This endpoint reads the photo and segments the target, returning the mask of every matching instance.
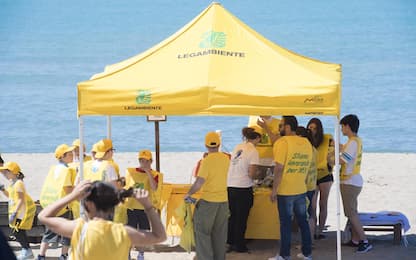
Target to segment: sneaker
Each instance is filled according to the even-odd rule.
[[[139,252],[137,258],[137,260],[144,260],[144,252]]]
[[[16,258],[19,260],[32,259],[34,256],[32,250],[29,248],[25,249],[27,248],[22,248],[20,255]]]
[[[68,258],[68,254],[61,254],[61,257],[60,255],[59,260],[67,260]]]
[[[312,260],[312,256],[305,256],[301,253],[298,253],[297,256],[297,258],[305,260]]]
[[[279,255],[277,255],[274,257],[268,258],[268,260],[290,260],[290,256],[286,257],[283,257]]]
[[[371,250],[372,249],[372,245],[368,242],[360,241],[358,247],[357,251],[355,252],[360,253],[365,253]]]
[[[314,235],[314,239],[317,240],[326,239],[326,235],[325,235],[321,233],[320,234],[316,234]]]
[[[37,258],[37,260],[45,260],[46,259],[45,256],[38,255]]]
[[[345,246],[354,247],[358,247],[359,245],[359,243],[356,243],[351,240],[349,242],[342,244]]]

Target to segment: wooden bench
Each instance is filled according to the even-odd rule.
[[[364,231],[372,231],[389,232],[393,232],[393,237],[394,235],[393,242],[395,244],[399,244],[401,243],[402,235],[402,226],[399,222],[398,224],[384,225],[379,225],[363,226]]]
[[[385,224],[367,225],[363,225],[363,231],[382,232],[393,232],[393,244],[398,245],[401,243],[402,237],[402,225],[399,223],[395,224]],[[349,222],[348,220],[345,230],[351,233],[351,226]]]

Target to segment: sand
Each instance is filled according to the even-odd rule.
[[[406,234],[409,242],[408,248],[402,245],[393,245],[393,233],[373,232],[366,232],[375,249],[364,254],[356,254],[353,248],[342,247],[342,259],[416,259],[416,205],[414,201],[416,197],[416,154],[398,153],[394,154],[382,153],[367,153],[363,154],[362,173],[365,181],[363,190],[359,197],[359,212],[398,211],[408,216],[411,228]],[[4,160],[18,162],[26,176],[25,181],[28,191],[34,199],[38,199],[43,180],[50,166],[56,162],[52,154],[2,154]],[[165,182],[172,183],[190,183],[192,169],[195,163],[201,156],[203,152],[192,152],[188,153],[161,153],[161,171],[165,177]],[[314,259],[336,259],[336,194],[334,184],[330,193],[328,219],[328,238],[324,240],[315,240],[313,253]],[[235,260],[240,259],[266,259],[273,256],[278,252],[279,242],[275,240],[252,240],[247,244],[251,250],[251,254],[241,254],[235,253],[227,254],[227,259]],[[180,249],[177,245],[177,239],[171,238],[161,245],[157,245],[153,251],[145,252],[146,259],[184,259],[194,259],[195,252],[189,254]],[[120,166],[122,175],[126,167],[137,165],[136,153],[115,153],[115,160]],[[292,245],[292,258],[296,260],[296,254],[301,251],[294,246],[299,243],[299,237],[295,234]],[[48,251],[47,255],[54,259],[59,255],[59,249],[53,249]],[[346,224],[341,205],[341,228]],[[38,252],[39,244],[32,244],[34,251]],[[13,242],[12,245],[17,252],[19,250],[17,244]],[[5,179],[0,175],[0,183],[6,183]]]

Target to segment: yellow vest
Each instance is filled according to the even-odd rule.
[[[79,161],[75,162],[72,162],[68,164],[68,167],[75,170],[71,171],[71,180],[74,185],[75,181],[75,180],[77,176],[78,175],[80,162]],[[85,163],[92,160],[91,156],[85,156],[84,159],[84,165],[85,167]]]
[[[312,159],[313,152],[312,146],[309,141],[305,138],[297,136],[284,136],[277,140],[274,145],[275,162],[284,165],[282,177],[280,185],[278,186],[277,195],[296,195],[306,193],[306,179]]]
[[[332,136],[328,134],[325,134],[322,142],[318,148],[317,149],[318,154],[317,155],[317,168],[318,174],[317,178],[320,179],[330,174],[328,170],[328,163],[327,159],[329,146],[330,145],[330,141],[332,138]]]
[[[58,200],[66,195],[64,188],[66,186],[72,186],[71,175],[71,169],[63,164],[58,164],[51,167],[42,188],[40,196],[40,203],[43,208]],[[68,210],[65,206],[61,211],[58,212],[57,216],[64,214]]]
[[[113,159],[111,159],[107,161],[114,167],[114,168],[118,177],[120,177],[119,166]]]
[[[32,227],[33,221],[35,214],[36,210],[36,206],[31,197],[27,194],[22,180],[17,180],[14,184],[10,185],[7,189],[9,196],[8,208],[9,218],[12,213],[16,212],[17,204],[19,198],[17,190],[23,190],[24,196],[25,209],[24,216],[22,220],[18,226],[16,223],[9,223],[9,225],[12,229],[19,230],[19,229],[26,230],[30,230]],[[16,216],[19,217],[20,213],[21,208]]]
[[[98,168],[94,168],[93,166],[93,162],[95,161],[88,161],[84,166],[84,176],[83,176],[85,180],[98,181],[105,181],[105,170],[110,163],[109,161],[105,160],[104,159]]]
[[[78,219],[71,240],[71,247],[72,251],[71,255],[73,260],[91,260],[114,259],[128,259],[131,246],[131,240],[123,224],[116,223],[104,220],[91,220],[87,222],[81,219]]]
[[[159,172],[152,170],[151,173],[154,179],[157,175],[158,181],[158,186],[156,191],[151,189],[150,182],[147,173],[141,171],[136,168],[127,168],[125,177],[126,181],[126,187],[127,189],[131,187],[136,188],[141,188],[149,191],[150,197],[155,207],[160,203],[160,198],[158,199],[155,193],[161,195],[162,185],[160,177],[162,175]],[[132,198],[127,198],[125,204],[128,209],[145,209],[136,199]]]
[[[360,169],[362,157],[362,143],[361,138],[354,136],[350,138],[349,138],[348,142],[345,145],[346,148],[352,140],[356,141],[357,145],[357,150],[358,148],[356,160],[354,162],[353,172],[350,174],[346,174],[346,164],[342,164],[341,167],[340,176],[340,180],[347,180],[351,178],[352,176],[360,173]]]
[[[267,133],[266,129],[261,128],[262,132],[261,140],[260,141],[256,146],[256,148],[259,154],[259,158],[273,158],[273,144],[271,139]],[[275,134],[279,134],[279,126],[280,120],[273,117],[271,121],[266,123],[270,131]],[[257,125],[257,119],[260,117],[254,117],[250,116],[249,121],[249,127],[255,125]]]

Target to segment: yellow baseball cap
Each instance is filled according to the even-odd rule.
[[[57,147],[55,150],[55,157],[58,159],[60,159],[65,153],[73,151],[76,148],[73,146],[69,146],[66,144],[62,144],[58,146]]]
[[[215,132],[208,132],[205,137],[205,145],[212,148],[217,147],[219,146],[221,142],[220,141],[220,136]]]
[[[152,154],[150,150],[141,150],[140,152],[139,150],[138,157],[140,159],[142,158],[148,160],[152,160]]]
[[[75,139],[72,144],[74,147],[78,147],[79,149],[80,145],[80,139]],[[83,149],[85,153],[86,147],[84,142],[83,147],[85,149]]]
[[[8,170],[12,173],[16,175],[21,171],[21,170],[19,166],[16,162],[8,162],[3,165],[5,166],[0,167],[0,171],[4,170]]]
[[[109,139],[103,139],[101,140],[93,146],[93,151],[96,151],[95,158],[101,159],[100,158],[104,157],[105,153],[113,148],[112,141]]]
[[[248,126],[253,129],[254,129],[254,132],[258,133],[261,137],[263,134],[263,129],[257,125],[252,125],[254,126]]]

